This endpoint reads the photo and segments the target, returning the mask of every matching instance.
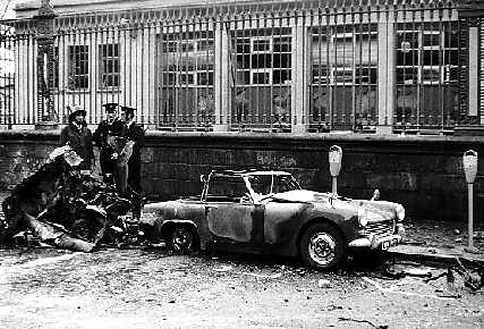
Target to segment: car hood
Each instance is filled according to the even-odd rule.
[[[323,207],[328,207],[340,209],[344,209],[358,213],[359,210],[365,210],[369,215],[370,221],[376,221],[391,220],[396,218],[396,209],[399,204],[397,203],[386,201],[372,201],[368,200],[352,199],[339,196],[335,196],[331,193],[324,193],[307,190],[294,190],[290,191],[271,195],[269,200],[277,202],[314,203],[316,208]]]

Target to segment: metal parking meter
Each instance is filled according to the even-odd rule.
[[[464,152],[463,159],[463,166],[466,180],[468,188],[468,235],[469,233],[468,242],[468,247],[465,251],[473,252],[477,251],[473,244],[473,220],[474,198],[473,193],[474,185],[473,185],[476,177],[478,166],[478,156],[477,151],[469,150]]]
[[[342,157],[342,148],[336,145],[334,145],[330,147],[329,153],[329,157],[330,173],[332,177],[332,193],[336,195],[337,193],[337,178],[339,175],[341,169]]]

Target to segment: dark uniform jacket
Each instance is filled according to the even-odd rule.
[[[131,156],[128,162],[128,183],[134,191],[140,192],[141,188],[141,149],[144,145],[144,139],[145,133],[142,127],[136,124],[137,123],[132,123],[127,129],[124,136],[129,140],[134,141],[133,151]]]
[[[106,120],[102,120],[99,124],[94,133],[93,139],[100,150],[100,162],[103,175],[107,173],[112,173],[114,169],[114,162],[111,157],[114,152],[117,152],[108,141],[110,136],[123,136],[125,132],[124,124],[117,120],[114,120],[111,124]]]
[[[126,138],[130,140],[135,142],[132,155],[130,159],[130,163],[141,160],[141,149],[144,145],[144,136],[145,134],[143,128],[135,123],[133,123],[128,127],[127,128],[126,132],[124,135]]]
[[[80,129],[73,123],[71,123],[62,129],[60,136],[60,145],[64,145],[69,144],[72,148],[83,160],[79,167],[81,169],[90,169],[94,155],[92,143],[93,138],[91,132],[87,127],[87,125],[82,125]]]

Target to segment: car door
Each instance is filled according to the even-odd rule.
[[[263,232],[263,218],[259,218],[258,214],[262,214],[254,204],[253,200],[247,195],[248,191],[242,178],[230,176],[214,176],[211,180],[205,202],[207,223],[210,232],[218,242],[236,244],[246,244],[261,239],[257,235],[258,230]],[[261,225],[255,225],[262,228],[254,231],[254,221],[260,220]]]

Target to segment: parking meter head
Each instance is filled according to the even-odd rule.
[[[342,148],[336,145],[334,145],[330,147],[329,154],[329,163],[331,176],[335,177],[339,175],[341,169],[342,157]]]
[[[477,152],[472,150],[467,150],[469,151],[464,152],[463,159],[463,166],[467,183],[470,184],[474,183],[477,174],[478,164],[478,154]]]

